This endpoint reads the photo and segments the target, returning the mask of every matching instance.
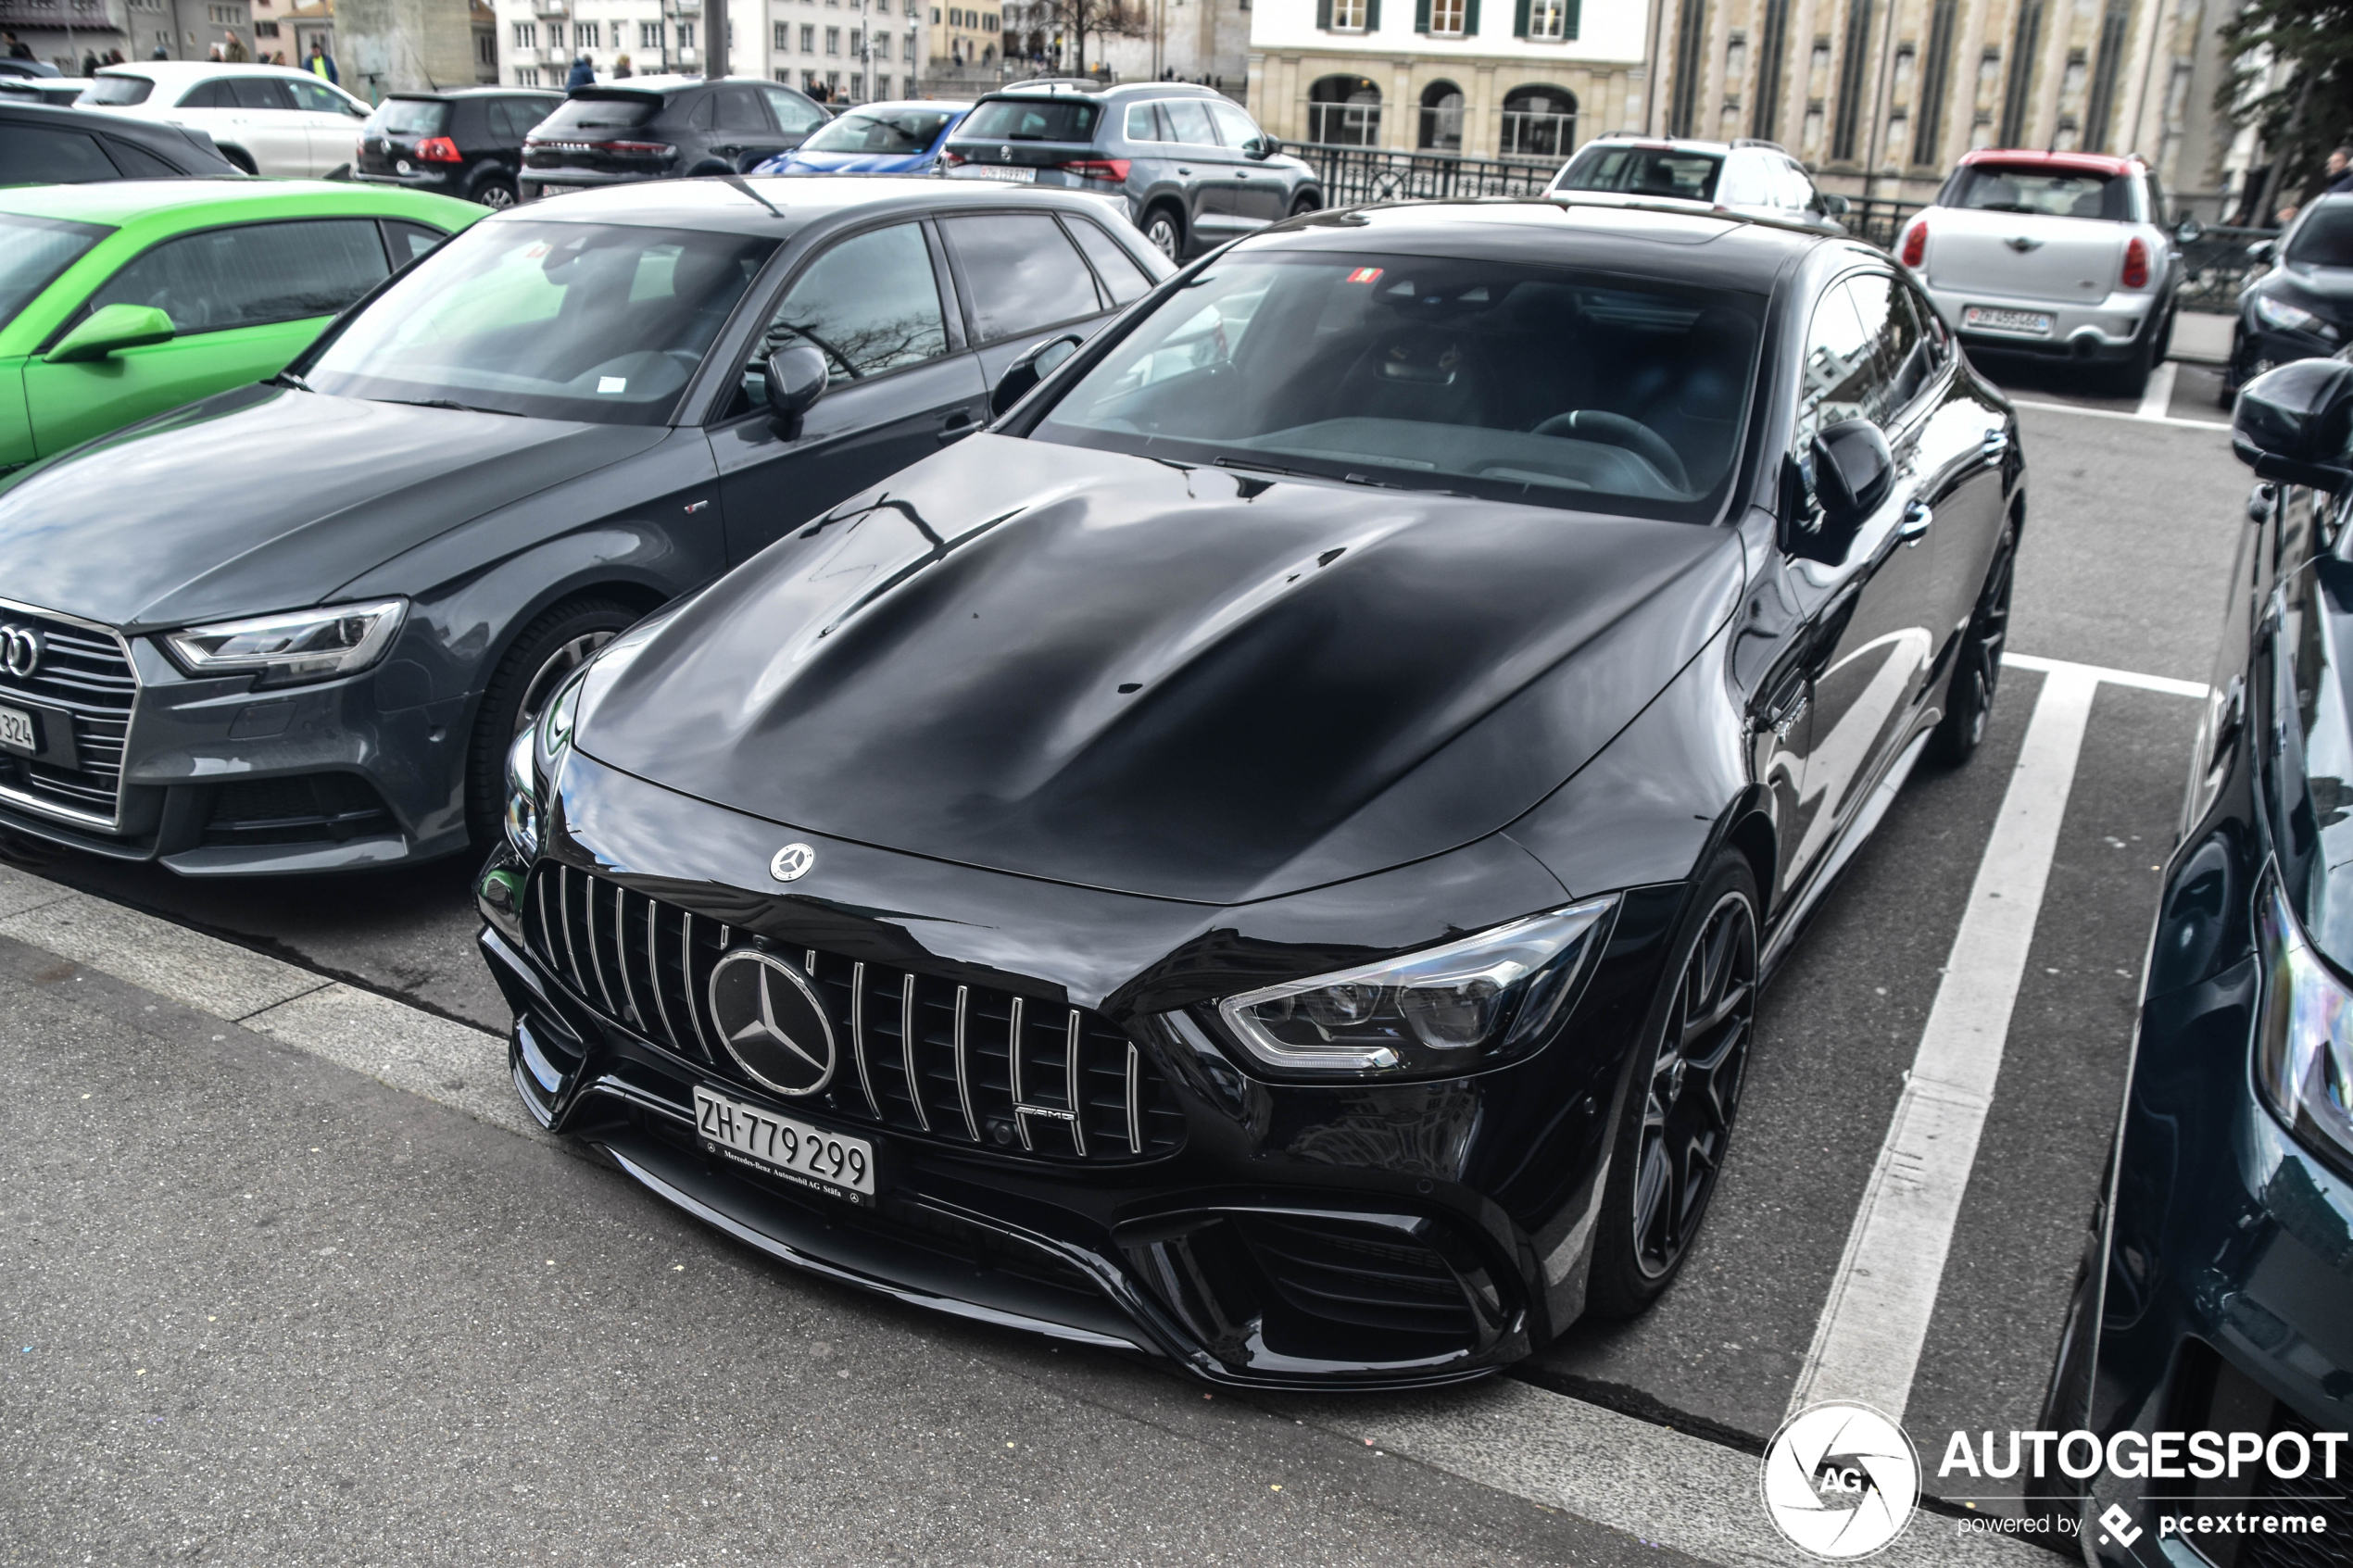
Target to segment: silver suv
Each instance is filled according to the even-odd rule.
[[[1728,143],[1643,137],[1613,132],[1588,144],[1556,174],[1547,193],[1609,193],[1644,200],[1685,201],[1843,232],[1838,218],[1849,209],[1845,198],[1819,192],[1803,167],[1777,144],[1747,138]]]
[[[1075,188],[1124,198],[1130,218],[1156,247],[1174,261],[1325,203],[1321,185],[1312,167],[1288,155],[1232,101],[1204,86],[1155,82],[1116,85],[1057,80],[1026,83],[984,96],[950,136],[941,160],[949,176]]]

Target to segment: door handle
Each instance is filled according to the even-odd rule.
[[[1934,520],[1932,508],[1924,501],[1915,498],[1906,503],[1896,530],[1896,536],[1908,546],[1915,546],[1928,533]]]
[[[1191,168],[1179,166],[1177,171],[1180,175],[1187,176],[1192,175],[1193,171]]]
[[[958,409],[948,415],[937,435],[942,445],[971,433],[977,428],[972,413],[965,409]]]

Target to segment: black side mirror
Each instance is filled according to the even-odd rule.
[[[1803,476],[1793,460],[1786,490],[1789,521],[1784,530],[1784,547],[1793,556],[1834,566],[1843,562],[1866,521],[1884,503],[1894,485],[1894,459],[1881,431],[1868,420],[1853,419],[1831,425],[1816,435],[1809,450],[1813,473],[1810,504]]]
[[[2195,244],[2201,239],[2204,233],[2204,227],[2195,217],[2185,216],[2178,222],[2173,231],[2173,235],[2177,243],[2183,245]]]
[[[786,440],[799,439],[803,416],[824,393],[828,382],[827,365],[822,351],[805,344],[776,350],[766,358],[761,366],[763,390],[772,424]]]
[[[2274,252],[2274,242],[2271,240],[2262,240],[2248,245],[2246,248],[2246,254],[2251,261],[2259,263],[2268,263],[2271,258]]]
[[[1001,417],[1078,349],[1084,340],[1078,334],[1071,333],[1052,338],[1029,349],[1009,367],[991,394],[990,409],[992,418]]]
[[[1831,217],[1843,217],[1850,211],[1851,204],[1847,197],[1834,193],[1821,193],[1822,210]]]
[[[2340,494],[2353,487],[2353,469],[2347,466],[2353,445],[2353,362],[2315,358],[2291,362],[2254,379],[2239,394],[2232,425],[2233,453],[2262,477]]]
[[[1261,135],[1245,141],[1242,150],[1247,157],[1255,160],[1263,160],[1270,157],[1275,149],[1275,144],[1270,138]]]

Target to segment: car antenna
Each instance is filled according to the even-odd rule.
[[[723,182],[768,209],[779,219],[784,219],[786,215],[752,187],[739,174],[728,173],[721,176]]]

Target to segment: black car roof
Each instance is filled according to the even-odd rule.
[[[1224,95],[1210,88],[1193,84],[1158,82],[1126,82],[1107,85],[1069,79],[1058,79],[1053,81],[1016,83],[982,94],[982,100],[1004,98],[1046,98],[1069,96],[1097,99],[1133,96],[1215,98]]]
[[[994,207],[1051,207],[1108,220],[1116,204],[1077,192],[913,175],[801,178],[758,176],[729,179],[712,177],[638,182],[579,192],[518,207],[485,221],[553,220],[686,228],[787,239],[818,221],[905,208],[988,210]],[[783,212],[781,220],[762,200]]]
[[[482,85],[445,90],[395,90],[383,94],[385,99],[442,101],[498,96],[535,96],[555,101],[566,96],[560,90],[514,86]]]

